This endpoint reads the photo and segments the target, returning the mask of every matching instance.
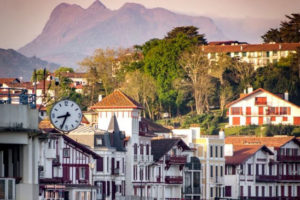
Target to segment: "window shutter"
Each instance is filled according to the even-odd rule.
[[[287,107],[287,114],[290,115],[291,113],[291,107]]]
[[[79,167],[77,167],[76,170],[76,180],[79,180]]]
[[[107,181],[107,196],[110,196],[110,183],[111,182]]]
[[[85,180],[89,180],[89,167],[85,167]]]
[[[105,194],[106,194],[106,182],[105,181],[101,181],[102,185],[102,193]]]
[[[97,169],[95,170],[99,171],[103,171],[103,158],[101,157],[102,158],[98,158],[97,161],[96,165]]]

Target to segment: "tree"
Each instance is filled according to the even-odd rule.
[[[36,81],[40,81],[44,80],[44,77],[46,80],[48,73],[49,75],[49,70],[46,69],[45,74],[44,73],[44,69],[40,68],[42,69],[38,69],[35,71],[33,71],[31,79],[32,82]]]
[[[294,42],[300,42],[300,13],[294,13],[290,15],[286,15],[286,19],[287,17],[288,21],[282,21],[279,29],[274,29],[272,28],[265,33],[262,37],[262,38],[266,43],[269,42],[285,42],[289,43]]]
[[[144,106],[145,107],[150,118],[150,119],[154,119],[153,106],[154,103],[157,96],[157,88],[155,84],[155,80],[150,76],[137,70],[137,71],[127,73],[125,77],[125,80],[123,84],[122,89],[125,93],[134,98],[137,102],[141,102]],[[146,116],[144,111],[144,117]]]
[[[176,38],[179,34],[183,34],[185,35],[192,40],[194,40],[198,45],[202,44],[206,44],[207,43],[204,34],[199,34],[198,32],[198,28],[193,26],[180,26],[182,27],[177,27],[172,30],[169,32],[168,32],[166,37],[165,38],[165,39],[169,39]]]
[[[197,114],[201,114],[209,110],[209,103],[208,99],[210,94],[212,93],[213,87],[212,83],[211,78],[208,74],[210,67],[208,59],[206,54],[202,51],[201,47],[196,46],[189,49],[184,52],[180,57],[179,62],[181,66],[185,72],[187,77],[190,81],[191,86],[193,89],[193,95],[195,100],[196,110]]]

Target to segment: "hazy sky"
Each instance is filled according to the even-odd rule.
[[[107,7],[111,9],[118,9],[126,2],[133,2],[143,4],[146,8],[162,7],[173,11],[190,15],[202,15],[214,18],[219,18],[223,17],[230,18],[243,18],[247,17],[254,18],[265,18],[283,20],[285,14],[295,13],[300,11],[300,0],[102,0],[101,2]],[[0,48],[12,48],[17,49],[23,46],[40,34],[52,11],[57,5],[63,2],[73,4],[77,4],[85,8],[86,8],[96,0],[0,0]]]

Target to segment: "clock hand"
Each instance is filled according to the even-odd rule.
[[[61,124],[60,128],[62,129],[66,121],[67,117],[71,116],[67,111],[66,115],[62,116],[60,116],[61,118],[64,117],[63,123]],[[57,118],[59,118],[58,116]]]
[[[57,116],[59,117],[56,118],[61,118],[66,117],[68,113],[68,111],[66,115]]]

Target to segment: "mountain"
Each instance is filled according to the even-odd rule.
[[[40,35],[35,39],[20,49],[18,50],[23,54],[29,56],[35,55],[43,59],[69,66],[74,66],[85,57],[91,55],[98,48],[105,48],[130,47],[136,44],[142,44],[148,40],[154,38],[161,38],[165,36],[168,31],[175,27],[191,25],[198,27],[200,33],[205,33],[208,40],[219,40],[224,38],[222,33],[210,18],[198,16],[189,16],[175,13],[162,8],[158,8],[148,9],[139,4],[133,3],[127,3],[117,10],[111,10],[105,7],[100,1],[96,0],[91,6],[86,9],[74,4],[72,5],[64,3],[57,6],[52,12],[49,19]]]
[[[49,63],[40,59],[36,57],[30,57],[30,58],[23,55],[12,49],[8,49],[8,50],[0,48],[0,77],[10,77],[14,78],[23,77],[24,81],[30,80],[32,73],[34,69],[46,68],[51,71],[52,71],[60,66],[58,65],[53,63]]]

